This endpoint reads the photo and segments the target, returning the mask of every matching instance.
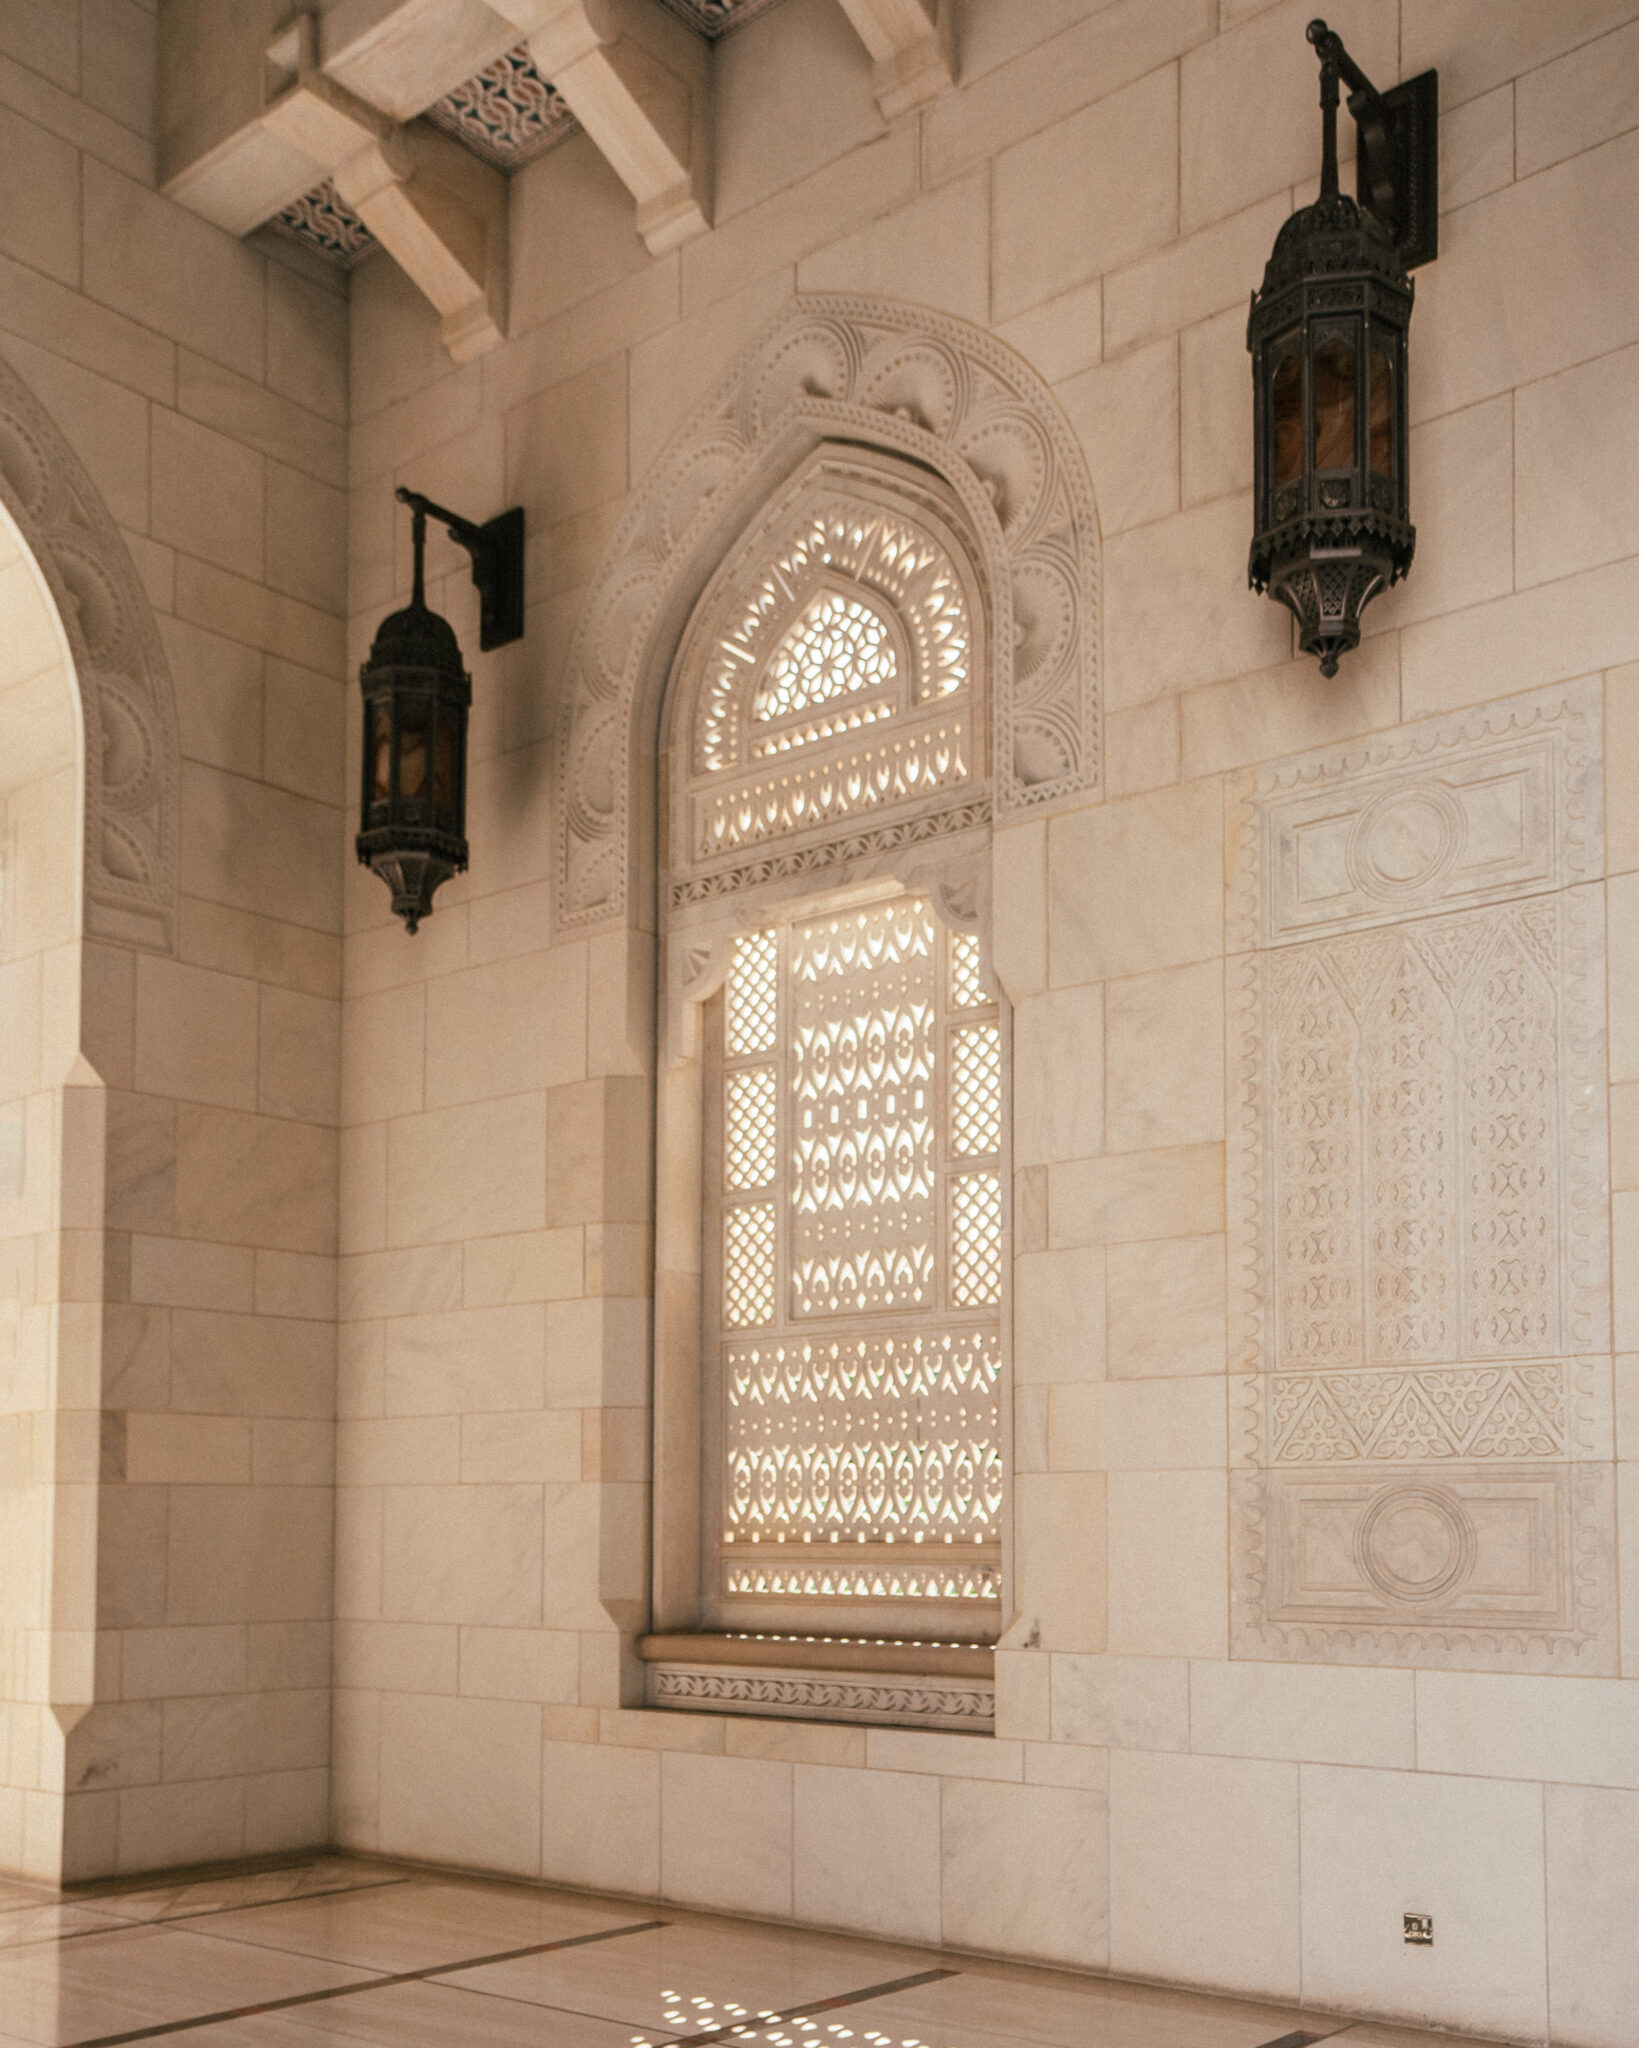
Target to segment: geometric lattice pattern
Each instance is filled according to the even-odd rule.
[[[925,899],[903,896],[739,938],[726,984],[721,1129],[722,1281],[718,1362],[722,1591],[776,1597],[993,1599],[1000,1508],[1001,1042],[999,1021],[972,1007],[955,1014],[947,992],[984,993],[975,941],[943,931]]]
[[[1001,1047],[999,1027],[993,1023],[952,1031],[949,1074],[952,1152],[964,1157],[992,1154],[999,1150],[1001,1134]]]
[[[957,933],[950,938],[950,1005],[953,1010],[967,1010],[986,1006],[995,1001],[984,972],[981,943],[976,935]]]
[[[564,100],[538,73],[526,44],[519,44],[426,110],[428,119],[496,168],[507,172],[532,160],[574,131],[577,123]]]
[[[961,1176],[953,1181],[951,1192],[951,1298],[955,1305],[966,1307],[1000,1303],[1001,1278],[1001,1201],[999,1176],[993,1172]]]
[[[885,691],[897,680],[898,662],[884,618],[857,598],[827,592],[814,601],[776,649],[753,701],[752,718],[759,724],[775,724],[818,707]],[[752,743],[752,755],[786,751],[889,714],[894,706],[880,699],[875,703],[849,703],[840,712],[825,718],[808,718]]]
[[[332,183],[328,180],[293,202],[269,222],[269,226],[311,248],[343,268],[351,268],[374,251],[378,245],[366,225],[351,212],[339,198]]]

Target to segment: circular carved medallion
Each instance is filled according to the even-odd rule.
[[[1354,886],[1374,898],[1394,900],[1421,894],[1441,881],[1461,854],[1467,825],[1461,805],[1448,789],[1438,783],[1420,783],[1386,791],[1366,806],[1355,822],[1348,841],[1347,863]]]
[[[1356,1536],[1357,1563],[1365,1576],[1385,1597],[1400,1602],[1425,1602],[1451,1595],[1472,1574],[1477,1538],[1472,1520],[1460,1502],[1441,1487],[1395,1487],[1378,1496],[1362,1517]]]

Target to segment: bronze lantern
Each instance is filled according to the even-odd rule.
[[[393,908],[412,935],[431,910],[434,891],[469,862],[465,829],[467,723],[472,691],[455,632],[424,600],[424,556],[427,517],[437,517],[470,553],[481,600],[481,647],[487,650],[520,638],[523,630],[522,575],[523,513],[516,509],[479,528],[415,493],[400,488],[396,497],[412,507],[414,564],[411,603],[383,620],[359,677],[365,708],[358,860],[388,882]]]
[[[1414,290],[1407,271],[1436,254],[1435,167],[1436,75],[1432,70],[1384,95],[1376,90],[1323,20],[1306,30],[1320,58],[1324,159],[1319,198],[1284,223],[1251,306],[1247,340],[1254,376],[1255,528],[1248,565],[1251,585],[1285,603],[1297,620],[1302,651],[1319,655],[1323,675],[1334,676],[1341,655],[1357,646],[1365,604],[1407,572],[1416,546],[1409,499],[1407,345]],[[1358,130],[1358,201],[1339,191],[1336,130],[1342,78]]]

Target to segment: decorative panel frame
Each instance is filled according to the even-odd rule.
[[[1614,1671],[1611,1344],[1606,1145],[1600,704],[1597,685],[1571,685],[1404,727],[1356,746],[1290,757],[1244,777],[1238,794],[1228,976],[1233,1334],[1232,1655],[1339,1662],[1391,1662],[1501,1670]]]
[[[942,478],[976,547],[982,581],[1001,617],[988,634],[994,753],[993,804],[999,821],[1099,792],[1099,530],[1085,459],[1053,396],[1021,357],[981,329],[929,310],[857,297],[803,297],[738,359],[663,454],[625,517],[591,588],[570,653],[560,729],[561,824],[554,887],[555,926],[569,933],[627,924],[648,898],[647,796],[653,782],[653,725],[683,628],[728,546],[813,451],[827,442],[878,449]]]
[[[68,645],[83,719],[83,930],[89,935],[164,953],[174,951],[176,930],[179,759],[172,685],[147,595],[123,540],[90,477],[51,418],[5,359],[0,356],[0,493],[48,585]]]

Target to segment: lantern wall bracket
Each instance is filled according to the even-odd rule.
[[[395,498],[416,512],[418,540],[427,516],[444,524],[452,539],[470,554],[472,579],[480,597],[480,648],[488,652],[524,637],[524,508],[514,508],[481,525],[466,520],[416,492],[399,487]]]
[[[1438,251],[1438,74],[1433,68],[1384,92],[1378,90],[1347,52],[1341,37],[1320,18],[1308,23],[1307,34],[1325,68],[1332,64],[1349,89],[1348,108],[1357,128],[1357,200],[1381,220],[1395,242],[1401,262],[1408,272],[1436,258]]]

